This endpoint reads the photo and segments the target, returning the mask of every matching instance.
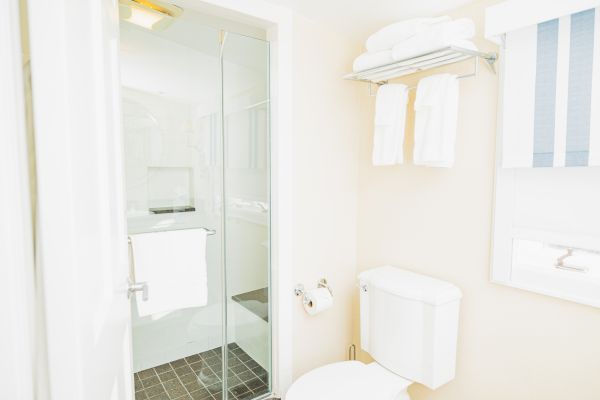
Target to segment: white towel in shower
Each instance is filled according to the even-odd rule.
[[[402,84],[385,84],[378,89],[376,101],[374,141],[372,159],[373,165],[379,166],[399,164],[403,163],[403,148],[405,132],[406,113],[408,98],[408,93],[407,86]]]
[[[454,163],[455,143],[457,123],[459,88],[456,75],[448,74],[438,74],[421,79],[418,85],[414,107],[416,114],[415,118],[414,147],[414,164],[436,167],[452,167]]]
[[[148,301],[143,301],[141,292],[136,292],[136,301],[139,315],[144,316],[186,308],[205,306],[207,302],[207,276],[206,247],[207,231],[203,229],[186,229],[178,230],[131,235],[131,243],[134,278],[136,282],[147,282],[149,292]]]

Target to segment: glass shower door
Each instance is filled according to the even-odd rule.
[[[128,233],[130,237],[130,255],[131,281],[147,284],[147,301],[139,291],[131,300],[134,379],[136,399],[220,399],[223,393],[222,351],[224,342],[224,321],[222,202],[223,180],[221,107],[220,30],[197,23],[196,15],[191,12],[164,31],[152,31],[122,20],[120,29],[123,132],[125,147],[125,161]],[[203,239],[203,231],[210,234]]]
[[[222,39],[222,80],[224,160],[224,255],[228,328],[227,333],[227,392],[230,399],[254,399],[270,392],[271,352],[270,291],[270,207],[269,106],[269,42],[233,33],[225,33]]]
[[[167,400],[234,400],[262,398],[271,392],[270,256],[269,127],[269,42],[219,30],[199,23],[205,18],[187,9],[184,15],[163,31],[150,30],[122,20],[120,34],[123,125],[131,281],[148,290],[136,292],[131,301],[135,399]]]

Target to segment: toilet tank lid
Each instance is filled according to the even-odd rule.
[[[360,282],[406,299],[424,302],[433,305],[441,305],[461,298],[462,296],[460,289],[451,283],[419,274],[396,267],[390,266],[382,266],[362,272],[359,276]]]

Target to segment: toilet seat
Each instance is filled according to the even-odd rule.
[[[406,390],[412,382],[389,371],[376,363],[365,364],[358,361],[346,361],[331,364],[315,369],[302,376],[293,383],[285,396],[285,400],[363,400],[367,399],[378,400],[409,400]]]

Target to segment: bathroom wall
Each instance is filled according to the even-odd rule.
[[[357,242],[359,271],[385,264],[396,265],[453,282],[461,288],[464,294],[461,311],[456,379],[434,392],[417,384],[409,389],[413,400],[530,400],[534,399],[555,400],[574,398],[581,400],[597,400],[600,396],[600,320],[598,309],[489,283],[490,239],[492,219],[495,139],[498,79],[482,65],[480,77],[460,82],[461,91],[455,167],[449,170],[410,166],[412,142],[413,112],[409,113],[405,151],[408,164],[394,167],[373,167],[370,162],[372,131],[370,126],[360,134],[358,218]],[[484,8],[496,1],[482,1],[451,12],[451,16],[469,16],[477,22],[479,38],[483,30]],[[358,293],[354,292],[354,342],[358,343]],[[477,43],[481,49],[495,50],[489,42],[479,39]],[[471,67],[466,64],[449,70],[464,71]],[[371,119],[374,101],[370,98],[369,105]],[[404,80],[411,83],[417,82],[419,76]],[[360,353],[360,358],[367,360],[368,356]]]
[[[370,117],[368,111],[361,108],[361,104],[366,95],[366,86],[340,79],[347,73],[353,58],[360,50],[360,44],[349,41],[344,35],[330,31],[324,26],[294,15],[294,120],[293,143],[294,192],[293,269],[294,283],[302,283],[308,288],[316,287],[317,281],[324,277],[330,281],[334,292],[334,307],[312,318],[303,311],[300,298],[295,299],[293,314],[293,337],[294,378],[313,368],[327,363],[345,359],[351,339],[353,286],[356,270],[356,243],[358,179],[358,137],[366,133],[364,127]]]

